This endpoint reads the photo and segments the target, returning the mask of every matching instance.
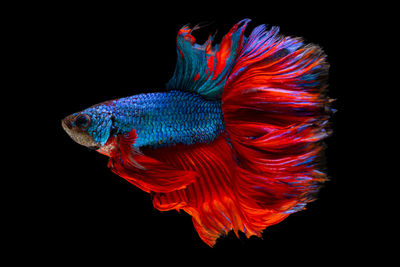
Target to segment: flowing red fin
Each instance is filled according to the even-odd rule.
[[[127,134],[118,136],[114,139],[115,147],[110,154],[109,166],[113,172],[145,191],[148,192],[160,192],[165,193],[184,188],[195,181],[198,175],[195,172],[187,170],[179,170],[165,163],[145,155],[133,147],[136,136],[136,134],[134,130]]]
[[[211,144],[200,144],[189,146],[180,145],[174,148],[165,148],[154,150],[145,150],[145,154],[178,169],[195,171],[200,176],[197,180],[183,189],[167,193],[153,192],[153,205],[160,210],[182,209],[192,216],[194,225],[203,241],[212,247],[215,243],[217,238],[233,230],[236,234],[240,231],[245,233],[247,237],[254,235],[260,236],[263,229],[268,226],[279,222],[287,216],[286,211],[298,203],[297,188],[278,181],[262,177],[257,177],[253,174],[241,168],[237,165],[233,156],[232,148],[222,135]]]

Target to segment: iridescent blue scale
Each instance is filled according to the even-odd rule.
[[[220,101],[214,101],[206,100],[196,93],[177,91],[169,91],[171,92],[152,93],[142,94],[116,100],[109,103],[113,107],[115,116],[113,124],[115,134],[123,134],[135,129],[137,136],[134,146],[139,147],[148,146],[152,148],[157,148],[174,145],[180,143],[188,145],[198,143],[208,143],[212,141],[222,133],[225,129],[223,116]]]

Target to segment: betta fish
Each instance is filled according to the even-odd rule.
[[[246,19],[234,25],[218,44],[214,44],[212,35],[201,45],[197,43],[192,33],[200,27],[183,26],[177,34],[177,61],[174,73],[163,92],[144,93],[104,102],[68,116],[62,120],[62,127],[74,141],[109,157],[108,166],[114,173],[151,195],[153,206],[160,211],[182,210],[191,215],[194,227],[203,241],[210,246],[214,246],[218,238],[233,230],[238,237],[239,230],[247,237],[260,236],[265,228],[278,223],[293,213],[304,209],[306,204],[314,200],[321,185],[327,179],[322,162],[324,149],[323,141],[331,132],[328,122],[332,112],[330,106],[331,100],[327,95],[328,64],[325,53],[318,45],[307,43],[301,38],[283,36],[277,27],[257,26],[246,37],[245,30],[250,20]]]

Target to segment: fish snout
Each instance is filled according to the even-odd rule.
[[[67,129],[70,130],[73,128],[72,123],[72,117],[74,116],[70,115],[68,116],[63,119],[62,119],[61,123],[62,121],[62,126],[65,131],[67,131]]]

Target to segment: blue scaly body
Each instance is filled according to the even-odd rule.
[[[157,148],[180,144],[208,143],[212,141],[222,133],[225,129],[221,105],[221,101],[212,101],[206,100],[196,93],[177,91],[169,91],[171,92],[151,93],[141,94],[109,101],[99,104],[87,109],[83,112],[91,117],[93,121],[98,122],[92,124],[88,131],[93,136],[95,140],[103,144],[107,141],[109,136],[128,133],[134,129],[136,130],[137,139],[135,140],[134,147],[140,147],[147,146],[153,148]],[[102,114],[103,119],[97,118],[96,114]]]

